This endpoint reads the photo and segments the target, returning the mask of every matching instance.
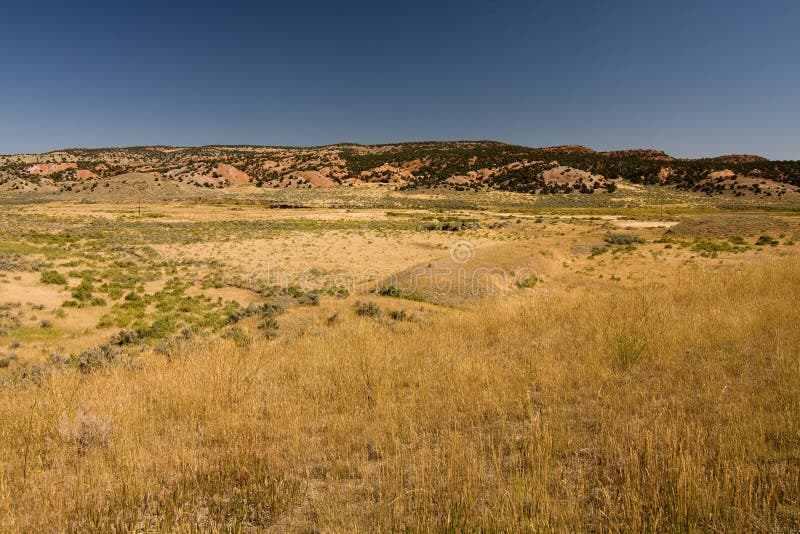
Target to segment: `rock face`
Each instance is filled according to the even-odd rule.
[[[589,172],[567,166],[557,166],[543,172],[542,175],[547,183],[564,184],[572,184],[578,182],[584,182],[590,185],[595,181],[600,181],[603,177]]]
[[[329,177],[318,171],[299,171],[294,174],[299,178],[301,178],[304,182],[316,187],[329,187],[335,185],[335,182]]]
[[[219,175],[230,184],[236,185],[237,184],[248,184],[251,180],[250,176],[244,172],[231,165],[222,163],[217,165],[216,170]]]
[[[42,163],[33,165],[27,169],[28,173],[43,176],[70,169],[77,169],[77,163]]]
[[[76,171],[76,175],[77,179],[81,180],[85,180],[93,178],[97,178],[98,176],[97,174],[89,170],[84,169],[80,169]]]

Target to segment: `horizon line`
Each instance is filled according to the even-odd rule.
[[[177,149],[226,148],[267,148],[296,150],[309,149],[318,149],[349,146],[368,147],[366,148],[404,145],[425,144],[454,144],[477,143],[491,143],[509,146],[514,146],[534,150],[545,150],[572,147],[589,150],[596,154],[613,153],[632,151],[650,151],[659,152],[671,158],[678,160],[700,160],[734,156],[752,156],[765,159],[769,161],[800,161],[800,159],[771,159],[758,154],[729,152],[716,155],[710,155],[699,157],[681,157],[673,156],[660,148],[635,147],[600,150],[581,144],[567,144],[540,146],[532,146],[487,139],[471,139],[449,140],[431,140],[401,141],[376,143],[364,143],[345,141],[327,144],[313,145],[278,145],[243,143],[226,144],[222,143],[217,143],[197,145],[184,144],[144,144],[113,146],[81,147],[64,147],[41,152],[28,152],[8,153],[0,154],[4,157],[17,156],[40,156],[62,152],[81,151],[127,150],[149,148]]]

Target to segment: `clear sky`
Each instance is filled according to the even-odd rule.
[[[251,2],[44,2],[32,1],[4,3],[0,27],[0,153],[37,152],[59,148],[146,145],[260,144],[313,145],[341,142],[375,143],[418,140],[490,139],[532,146],[582,144],[596,149],[657,148],[684,157],[750,152],[778,159],[800,159],[800,4],[797,0],[589,1],[537,1]]]

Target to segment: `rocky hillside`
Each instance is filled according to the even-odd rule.
[[[315,147],[208,146],[204,147],[170,147],[160,146],[98,149],[71,149],[35,155],[0,156],[0,192],[7,196],[17,191],[49,193],[82,193],[100,195],[105,192],[142,187],[162,187],[177,194],[232,187],[289,188],[333,187],[371,183],[391,184],[401,188],[499,189],[536,194],[613,192],[622,183],[655,184],[709,194],[779,196],[800,190],[800,161],[770,161],[757,156],[736,155],[694,160],[678,159],[656,150],[629,150],[610,152],[597,152],[582,146],[531,148],[488,141],[426,142],[368,146],[349,144]]]

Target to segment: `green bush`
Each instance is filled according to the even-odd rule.
[[[108,340],[112,344],[121,346],[126,345],[135,344],[141,341],[141,338],[139,332],[132,330],[122,330]]]
[[[79,302],[88,302],[92,300],[93,284],[89,280],[83,279],[81,283],[72,290],[72,294],[73,298]]]
[[[613,338],[615,347],[615,351],[612,355],[612,366],[617,369],[623,371],[629,370],[638,363],[647,357],[647,349],[645,343],[635,334],[628,332],[618,332]]]
[[[41,274],[40,280],[42,283],[49,284],[63,285],[67,284],[67,280],[62,274],[54,270],[49,271],[43,271]]]
[[[394,310],[390,312],[390,315],[391,319],[398,321],[409,320],[409,317],[407,313],[404,309],[400,309],[398,310]]]
[[[259,326],[264,332],[265,336],[269,339],[276,337],[279,326],[277,319],[273,316],[265,316]]]
[[[232,326],[223,332],[221,338],[233,341],[238,347],[245,347],[251,344],[252,340],[241,327],[237,326]]]
[[[334,296],[338,298],[346,298],[350,294],[348,289],[343,286],[330,286],[325,288],[325,293],[331,296]]]
[[[313,306],[319,305],[319,294],[315,292],[310,292],[296,297],[298,303],[302,305]]]
[[[379,289],[379,294],[383,296],[397,297],[401,297],[401,291],[395,286],[391,285],[389,286],[384,286]]]
[[[719,242],[704,240],[697,240],[692,245],[692,250],[699,252],[705,257],[717,257],[718,252],[732,252],[737,251],[735,247],[729,243],[725,242]]]
[[[536,286],[541,280],[541,279],[534,275],[525,278],[521,280],[517,281],[516,286],[522,289],[530,289]]]
[[[380,307],[376,304],[372,302],[356,302],[355,309],[356,307],[356,314],[360,316],[375,317],[380,316],[381,312]]]
[[[604,239],[607,243],[617,245],[627,245],[640,244],[645,242],[644,239],[636,235],[631,234],[613,233],[609,233]]]
[[[0,368],[5,368],[9,367],[12,362],[19,359],[17,355],[13,354],[11,354],[5,357],[0,357]]]

